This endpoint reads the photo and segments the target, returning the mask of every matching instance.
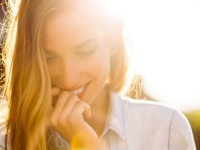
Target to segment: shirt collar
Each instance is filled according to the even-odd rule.
[[[102,136],[106,135],[109,130],[113,130],[114,131],[123,139],[125,139],[125,128],[124,113],[122,105],[122,101],[119,96],[115,93],[111,92],[110,95],[110,102],[109,115],[107,123],[105,127],[105,129],[102,135]]]

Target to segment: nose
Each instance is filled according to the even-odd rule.
[[[67,61],[65,60],[62,65],[60,72],[60,81],[62,88],[67,89],[65,90],[70,90],[77,87],[81,76],[81,71],[80,64],[79,66],[76,62],[72,61]]]

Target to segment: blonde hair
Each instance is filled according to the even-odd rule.
[[[10,17],[9,23],[9,27],[4,46],[5,57],[6,61],[6,71],[5,96],[9,103],[9,116],[7,124],[7,130],[9,130],[11,147],[12,147],[12,150],[22,150],[26,149],[33,150],[37,149],[39,150],[43,150],[46,146],[45,140],[46,136],[46,117],[48,109],[50,104],[49,100],[51,99],[50,94],[50,81],[48,76],[48,72],[45,66],[45,61],[44,56],[41,49],[42,49],[42,25],[44,21],[46,13],[49,7],[42,7],[47,5],[43,3],[43,1],[28,0],[24,1],[16,1],[15,8],[17,7],[18,12],[15,13],[14,8]]]
[[[6,70],[5,87],[5,96],[9,103],[9,115],[7,123],[7,130],[9,131],[12,150],[26,150],[24,149],[33,150],[46,150],[46,120],[50,105],[51,105],[51,89],[50,80],[43,51],[43,43],[42,30],[44,22],[48,15],[54,11],[53,6],[56,1],[52,0],[44,1],[46,0],[15,0],[14,8],[10,14],[10,19],[5,23],[8,25],[6,39],[3,49],[5,54],[6,65],[5,66]],[[124,84],[125,80],[127,65],[125,48],[123,40],[122,26],[121,19],[109,23],[109,27],[104,24],[106,29],[110,31],[110,39],[116,46],[116,52],[111,59],[111,69],[108,84],[110,89],[117,92],[121,90]],[[109,29],[114,28],[114,31]],[[17,10],[15,14],[15,9]]]

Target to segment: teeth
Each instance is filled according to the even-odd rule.
[[[74,95],[76,95],[82,92],[84,88],[84,86],[83,86],[80,88],[69,92],[72,93]]]

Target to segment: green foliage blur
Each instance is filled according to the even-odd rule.
[[[189,121],[191,125],[195,141],[197,150],[200,150],[200,108],[198,109],[189,111],[184,113],[187,118]]]

